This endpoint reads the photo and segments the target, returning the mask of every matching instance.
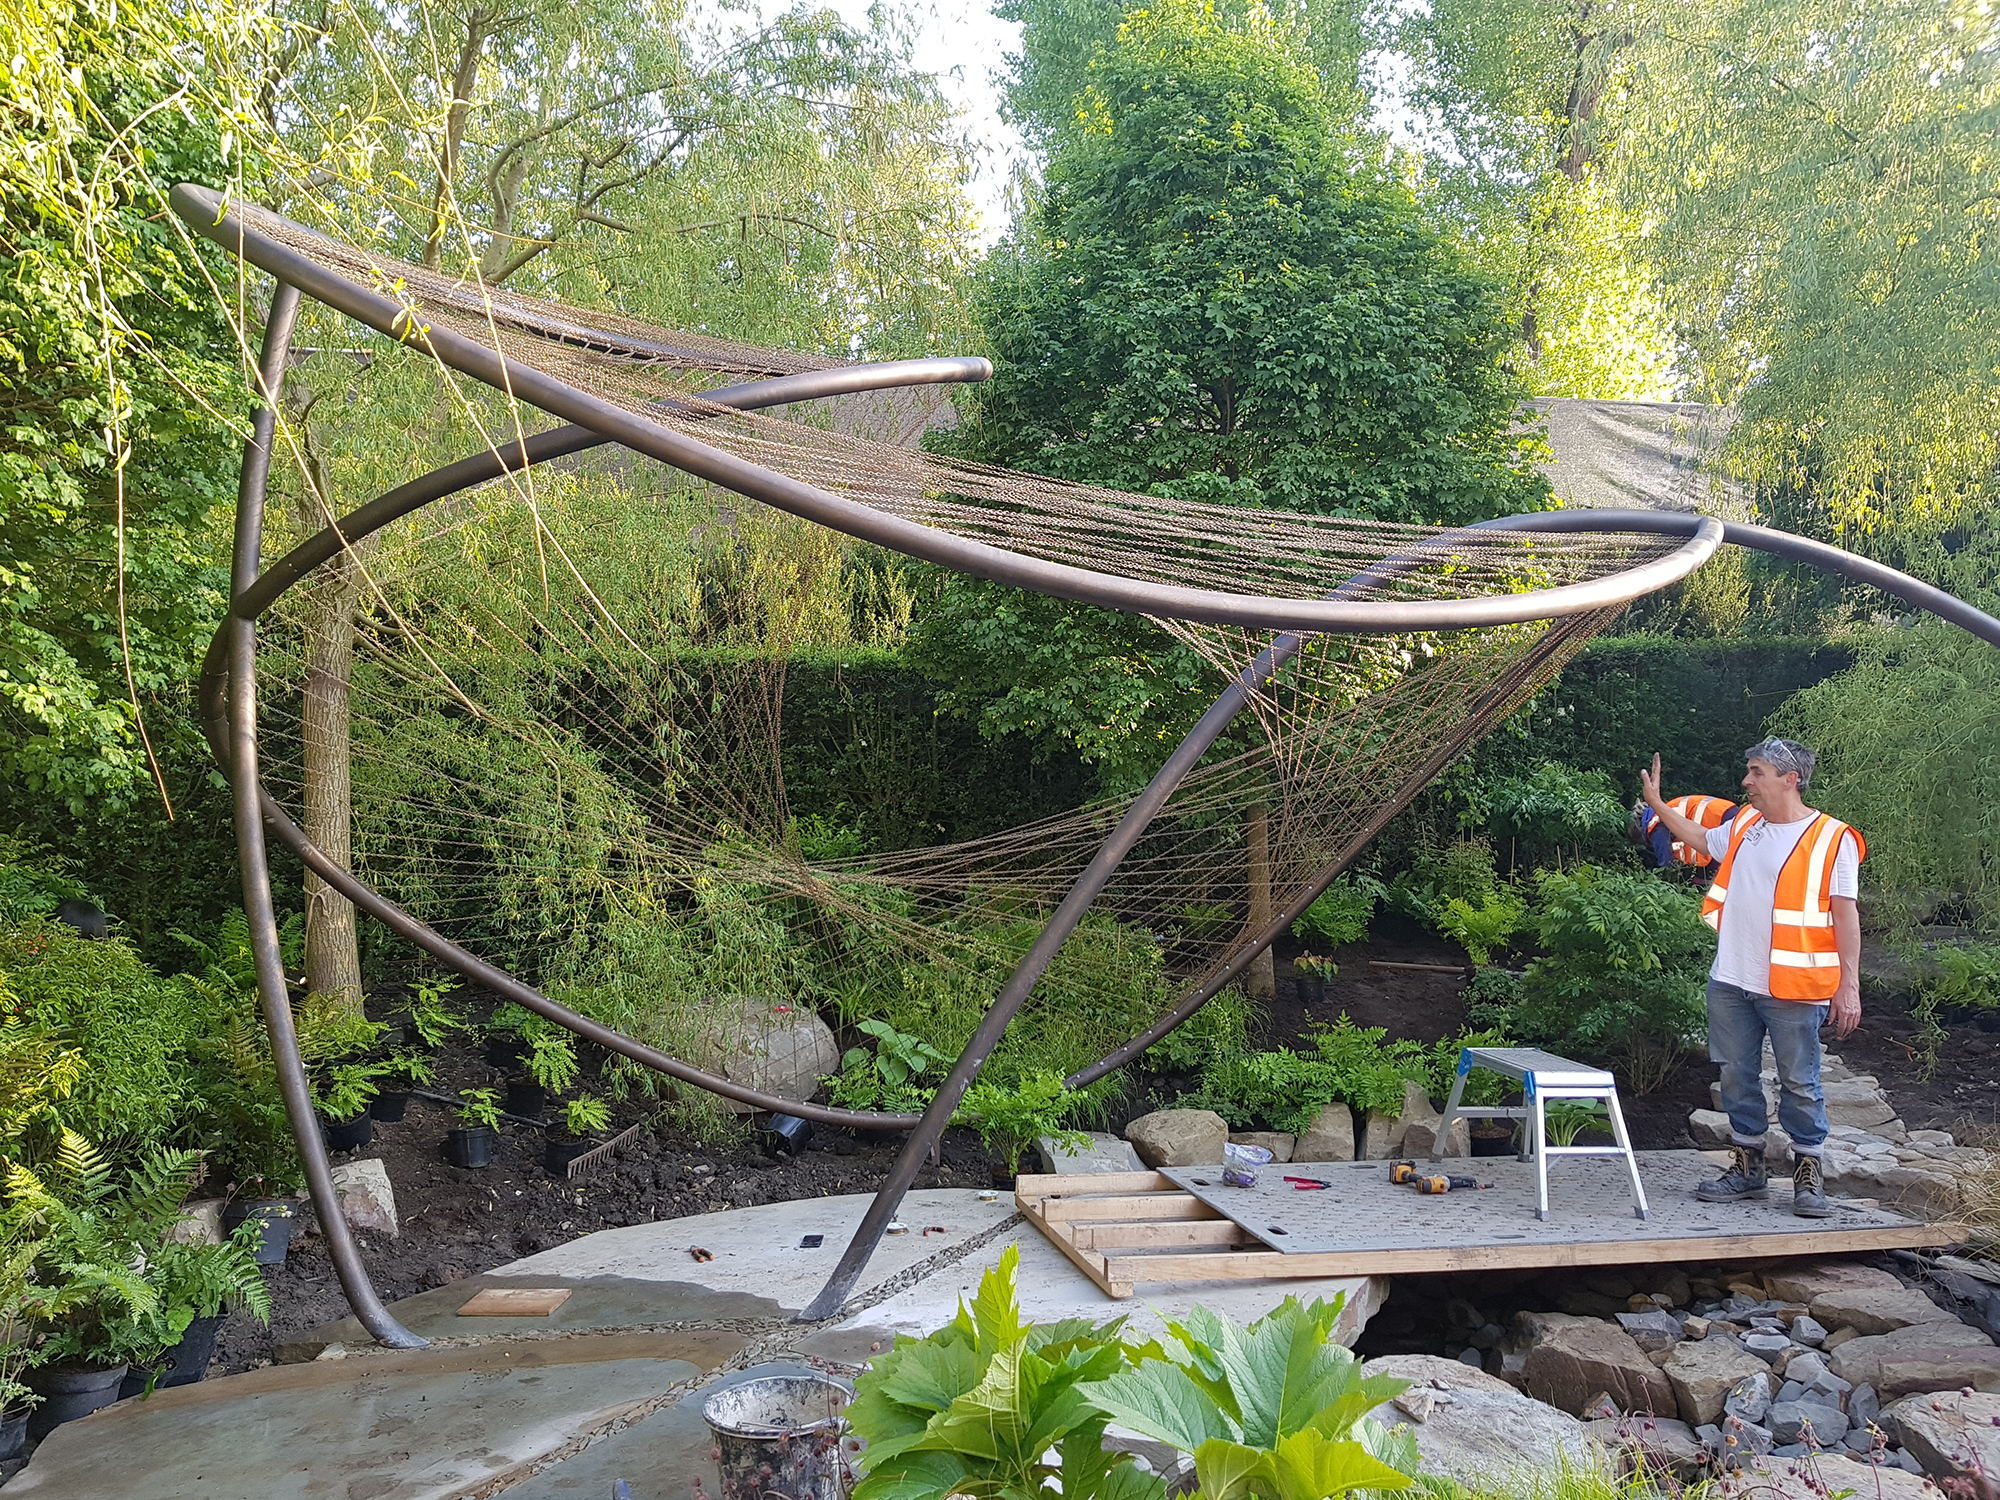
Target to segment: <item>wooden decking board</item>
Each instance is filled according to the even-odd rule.
[[[1765,1201],[1710,1206],[1692,1199],[1693,1182],[1714,1167],[1700,1152],[1641,1152],[1642,1170],[1655,1213],[1649,1222],[1632,1218],[1620,1162],[1585,1158],[1559,1159],[1551,1164],[1551,1220],[1535,1217],[1531,1166],[1507,1158],[1447,1163],[1460,1176],[1472,1169],[1493,1188],[1426,1198],[1389,1183],[1386,1163],[1299,1164],[1263,1170],[1254,1189],[1223,1188],[1217,1168],[1100,1175],[1024,1175],[1017,1180],[1017,1203],[1026,1218],[1111,1297],[1131,1297],[1137,1284],[1749,1260],[1944,1245],[1963,1238],[1963,1226],[1922,1222],[1879,1209],[1847,1208],[1827,1221],[1793,1217],[1784,1183]],[[1298,1193],[1281,1179],[1286,1175],[1322,1178],[1335,1186],[1326,1192]]]

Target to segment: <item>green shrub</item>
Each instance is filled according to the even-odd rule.
[[[1334,946],[1364,941],[1369,923],[1382,889],[1377,882],[1340,877],[1312,902],[1291,928],[1293,935],[1302,939],[1315,938]]]
[[[1617,853],[1624,846],[1628,815],[1611,776],[1602,770],[1581,771],[1549,760],[1526,776],[1500,775],[1474,776],[1460,817],[1463,826],[1484,828],[1496,842],[1505,841],[1511,867],[1559,860],[1566,852],[1571,862]]]
[[[1933,955],[1939,970],[1937,977],[1925,985],[1923,999],[1934,1008],[1944,1007],[1984,1011],[2000,1009],[2000,944],[1969,944],[1939,949]]]
[[[857,1046],[843,1054],[841,1071],[829,1080],[831,1102],[843,1108],[917,1113],[927,1106],[936,1091],[917,1080],[930,1073],[941,1079],[953,1060],[916,1036],[898,1031],[880,1018],[868,1018],[857,1022],[857,1030],[876,1039],[875,1050]]]
[[[1526,914],[1526,903],[1512,888],[1503,888],[1486,897],[1476,906],[1461,897],[1453,897],[1446,901],[1435,920],[1439,931],[1464,947],[1476,968],[1487,966],[1493,951],[1504,947],[1522,925]]]
[[[1088,1102],[1084,1094],[1065,1090],[1062,1076],[1050,1070],[1031,1070],[1011,1084],[976,1082],[966,1093],[954,1120],[975,1129],[986,1148],[997,1152],[1008,1173],[1016,1172],[1020,1155],[1038,1137],[1048,1136],[1073,1153],[1088,1144],[1084,1133],[1066,1127],[1065,1122]]]
[[[1147,1050],[1144,1058],[1146,1065],[1156,1071],[1194,1072],[1222,1058],[1237,1057],[1249,1050],[1248,1032],[1258,1012],[1240,987],[1232,984],[1219,992],[1177,1028]]]
[[[1542,953],[1528,967],[1510,1021],[1516,1035],[1586,1061],[1623,1068],[1635,1093],[1652,1093],[1670,1077],[1705,1031],[1704,985],[1714,952],[1714,937],[1700,919],[1700,896],[1653,874],[1608,871],[1586,865],[1571,872],[1539,872],[1529,922]]]
[[[1452,899],[1460,900],[1477,909],[1498,896],[1501,884],[1495,868],[1492,846],[1482,838],[1468,837],[1419,851],[1409,869],[1396,875],[1385,889],[1390,904],[1410,917],[1435,928]]]

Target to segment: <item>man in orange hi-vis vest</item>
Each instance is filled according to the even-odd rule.
[[[1805,805],[1801,795],[1813,775],[1817,757],[1797,741],[1770,737],[1746,752],[1745,804],[1717,828],[1707,830],[1661,797],[1659,756],[1640,777],[1645,803],[1679,842],[1707,850],[1718,866],[1703,905],[1703,919],[1718,932],[1718,951],[1706,992],[1710,1058],[1721,1065],[1720,1091],[1731,1125],[1734,1165],[1718,1179],[1700,1183],[1696,1196],[1710,1202],[1763,1196],[1767,1189],[1765,1142],[1769,1124],[1761,1079],[1762,1042],[1770,1040],[1780,1082],[1779,1124],[1791,1138],[1795,1157],[1793,1212],[1808,1217],[1830,1216],[1819,1158],[1829,1130],[1821,1085],[1820,1028],[1829,1022],[1840,1039],[1852,1033],[1860,1020],[1858,870],[1866,845],[1854,829]]]

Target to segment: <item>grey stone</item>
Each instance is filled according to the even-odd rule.
[[[1787,1366],[1786,1373],[1788,1379],[1803,1384],[1809,1384],[1818,1376],[1829,1371],[1827,1357],[1815,1350],[1808,1350],[1794,1357]]]
[[[1778,1401],[1794,1401],[1804,1398],[1809,1388],[1797,1381],[1788,1379],[1783,1384],[1778,1391],[1774,1399]]]
[[[1088,1144],[1074,1152],[1050,1136],[1037,1139],[1036,1148],[1044,1172],[1057,1175],[1104,1175],[1144,1170],[1144,1165],[1126,1140],[1103,1132],[1088,1132]]]
[[[1802,1442],[1793,1444],[1774,1446],[1770,1453],[1773,1458],[1788,1458],[1801,1457],[1817,1451]]]
[[[1344,1103],[1335,1103],[1322,1108],[1303,1134],[1294,1143],[1293,1160],[1301,1162],[1324,1162],[1353,1161],[1356,1157],[1353,1111]]]
[[[1524,1334],[1529,1353],[1523,1372],[1527,1393],[1568,1413],[1581,1413],[1598,1392],[1608,1393],[1622,1411],[1663,1411],[1674,1408],[1677,1399],[1669,1381],[1623,1329],[1605,1320],[1555,1313],[1521,1314],[1516,1327]]]
[[[1772,1407],[1773,1397],[1771,1376],[1761,1372],[1747,1377],[1732,1388],[1725,1400],[1724,1407],[1725,1414],[1753,1423],[1762,1423]]]
[[[1883,1424],[1931,1477],[1961,1479],[2000,1474],[2000,1401],[2000,1394],[1948,1392],[1908,1397],[1883,1412]]]
[[[1657,1309],[1647,1312],[1623,1312],[1615,1315],[1618,1323],[1642,1350],[1650,1353],[1665,1349],[1680,1341],[1682,1334],[1681,1324],[1671,1313]]]
[[[1675,1419],[1641,1414],[1592,1420],[1585,1424],[1586,1432],[1600,1447],[1620,1455],[1628,1472],[1640,1472],[1652,1477],[1669,1477],[1686,1483],[1703,1478],[1710,1466],[1709,1450],[1693,1428]]]
[[[1218,1164],[1224,1160],[1223,1148],[1228,1138],[1228,1126],[1219,1114],[1207,1110],[1175,1109],[1151,1112],[1128,1123],[1124,1134],[1146,1166],[1153,1168]]]
[[[1364,1122],[1362,1139],[1357,1160],[1389,1160],[1399,1155],[1405,1124],[1400,1120],[1380,1112],[1370,1111]]]
[[[1400,1151],[1405,1156],[1422,1162],[1435,1155],[1442,1158],[1469,1157],[1471,1153],[1469,1122],[1462,1118],[1455,1120],[1441,1148],[1437,1146],[1436,1132],[1440,1118],[1427,1120],[1421,1119],[1405,1121]]]
[[[1673,1387],[1681,1419],[1697,1426],[1720,1421],[1728,1392],[1743,1378],[1768,1371],[1764,1362],[1726,1338],[1710,1338],[1698,1340],[1684,1340],[1673,1348],[1661,1370]]]
[[[1775,1443],[1774,1433],[1768,1427],[1744,1421],[1740,1418],[1725,1416],[1721,1424],[1724,1440],[1724,1455],[1740,1459],[1751,1456],[1768,1454]]]
[[[2000,1386],[2000,1352],[1985,1333],[1955,1321],[1913,1325],[1878,1336],[1858,1336],[1840,1344],[1829,1363],[1834,1373],[1856,1385],[1870,1383],[1881,1397],[1891,1398],[1915,1392],[1958,1388],[1968,1384],[1985,1389]]]
[[[1791,1338],[1796,1342],[1816,1349],[1822,1343],[1827,1335],[1828,1330],[1810,1315],[1806,1314],[1793,1319],[1790,1329]]]
[[[1712,1450],[1720,1448],[1723,1436],[1721,1429],[1718,1424],[1710,1423],[1694,1428],[1697,1439]]]
[[[1902,1285],[1892,1274],[1874,1267],[1843,1260],[1820,1260],[1767,1269],[1762,1274],[1763,1281],[1772,1296],[1807,1306],[1819,1295],[1838,1290],[1895,1289]]]
[[[1866,1129],[1888,1123],[1898,1117],[1881,1090],[1864,1077],[1849,1080],[1824,1082],[1822,1086],[1829,1123]]]
[[[1959,1211],[1961,1200],[1957,1182],[1947,1173],[1899,1163],[1890,1155],[1844,1164],[1838,1172],[1828,1171],[1825,1180],[1828,1193],[1853,1199],[1867,1198],[1900,1212],[1927,1219],[1945,1218]]]
[[[1294,1158],[1296,1138],[1289,1133],[1277,1132],[1231,1132],[1227,1138],[1230,1143],[1270,1150],[1274,1163],[1290,1163]]]
[[[1776,1443],[1787,1444],[1810,1441],[1822,1448],[1838,1443],[1844,1437],[1848,1427],[1847,1418],[1835,1406],[1806,1402],[1774,1403],[1769,1412],[1769,1423]]]
[[[1923,1474],[1924,1470],[1920,1461],[1906,1448],[1896,1450],[1893,1456],[1899,1467],[1909,1474]]]
[[[1712,1109],[1696,1109],[1688,1116],[1688,1133],[1698,1147],[1705,1149],[1728,1149],[1732,1143],[1731,1129],[1727,1113]]]
[[[1838,1403],[1852,1388],[1852,1384],[1828,1371],[1815,1377],[1810,1383],[1810,1389]]]
[[[1811,1307],[1813,1317],[1827,1327],[1853,1327],[1863,1336],[1878,1335],[1919,1324],[1956,1321],[1951,1314],[1939,1307],[1920,1291],[1900,1286],[1893,1290],[1880,1288],[1849,1291],[1831,1291],[1814,1298]]]
[[[1785,1334],[1759,1331],[1745,1334],[1740,1343],[1746,1351],[1772,1363],[1790,1347],[1790,1340]]]
[[[1865,1427],[1851,1427],[1841,1444],[1852,1454],[1866,1454],[1872,1451],[1875,1440],[1874,1435]]]
[[[196,1245],[201,1244],[215,1245],[222,1243],[221,1214],[226,1201],[218,1198],[191,1201],[183,1206],[180,1217],[168,1230],[167,1238],[176,1243]]]
[[[701,1048],[719,1058],[721,1071],[732,1081],[787,1099],[808,1101],[820,1087],[820,1078],[838,1071],[842,1054],[830,1029],[812,1010],[754,996],[708,997],[703,1011],[714,1019]],[[751,1112],[751,1106],[724,1099],[722,1106],[740,1114]]]
[[[1874,1386],[1867,1384],[1853,1386],[1846,1403],[1846,1412],[1853,1427],[1865,1429],[1879,1419],[1880,1405]]]
[[[399,1234],[397,1211],[392,1187],[384,1162],[372,1158],[339,1164],[332,1169],[333,1185],[344,1220],[355,1230],[395,1237]]]
[[[1444,1475],[1476,1490],[1524,1472],[1554,1472],[1560,1465],[1588,1463],[1593,1449],[1579,1420],[1526,1396],[1503,1381],[1452,1360],[1422,1355],[1399,1355],[1368,1361],[1361,1367],[1364,1375],[1386,1374],[1433,1391],[1424,1420],[1415,1424],[1393,1401],[1377,1407],[1369,1415],[1386,1426],[1406,1425],[1415,1438],[1425,1474]]]

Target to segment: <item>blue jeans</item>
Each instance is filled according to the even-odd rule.
[[[1829,1130],[1820,1077],[1821,1051],[1819,1032],[1829,1013],[1828,1004],[1775,999],[1710,979],[1706,993],[1710,1058],[1721,1065],[1720,1093],[1736,1144],[1761,1147],[1768,1128],[1767,1107],[1761,1080],[1762,1042],[1769,1035],[1780,1083],[1778,1121],[1800,1155],[1819,1155]]]

